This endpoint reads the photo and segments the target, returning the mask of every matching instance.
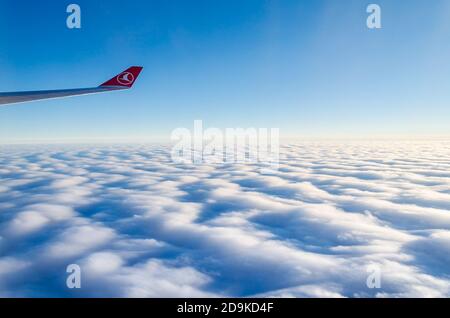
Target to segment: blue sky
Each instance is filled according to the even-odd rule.
[[[251,0],[183,1],[83,1],[71,1],[80,5],[82,10],[82,30],[69,30],[66,26],[66,6],[72,2],[47,0],[37,2],[0,0],[0,91],[47,89],[96,86],[131,65],[141,65],[146,68],[132,91],[0,107],[0,142],[59,140],[78,140],[168,137],[175,127],[192,127],[194,119],[202,119],[206,127],[257,127],[280,128],[283,135],[309,136],[450,135],[450,61],[450,4],[447,0],[375,1],[350,0],[278,1]],[[370,31],[366,26],[366,6],[373,2],[381,4],[383,29]]]

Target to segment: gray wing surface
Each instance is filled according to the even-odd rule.
[[[126,70],[99,86],[91,88],[68,89],[33,91],[13,92],[0,93],[0,106],[10,104],[21,103],[40,100],[60,98],[83,95],[87,95],[129,89],[133,86],[143,68],[139,66],[132,66]]]
[[[16,92],[8,93],[0,93],[0,105],[19,103],[41,100],[47,99],[51,99],[67,97],[74,96],[94,94],[112,91],[117,90],[122,90],[127,88],[117,87],[99,87],[95,88],[73,89],[59,90],[37,91]]]

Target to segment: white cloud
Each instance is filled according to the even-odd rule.
[[[11,235],[19,235],[28,234],[39,230],[53,222],[57,222],[71,218],[74,214],[73,208],[58,205],[42,204],[36,204],[26,207],[24,212],[19,212],[15,218],[10,223],[8,231]]]
[[[72,296],[65,286],[66,266],[74,262],[82,267],[83,288],[77,295],[99,297],[209,297],[222,296],[329,297],[449,297],[450,210],[450,148],[446,141],[416,142],[302,143],[282,147],[280,170],[264,176],[257,165],[181,165],[170,162],[170,148],[162,146],[75,146],[9,147],[0,152],[0,249],[0,285],[3,295],[26,296],[47,295]],[[366,266],[377,263],[381,268],[382,288],[373,290],[366,287]]]
[[[95,225],[82,225],[80,226],[74,226],[67,229],[59,235],[57,235],[51,243],[46,247],[45,252],[48,256],[48,257],[57,259],[78,256],[90,251],[111,241],[115,236],[113,229]]]
[[[210,282],[210,278],[191,267],[175,267],[158,260],[150,260],[130,266],[126,265],[124,260],[118,255],[110,252],[101,252],[90,255],[87,259],[82,262],[83,275],[87,281],[87,287],[88,293],[96,294],[106,287],[110,296],[119,297],[135,297],[139,298],[158,297],[212,297],[217,295],[208,292],[202,291],[202,287]]]

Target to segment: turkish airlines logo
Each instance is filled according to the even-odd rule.
[[[125,72],[117,76],[117,80],[120,84],[125,85],[125,86],[130,85],[134,82],[135,78],[133,74],[129,72]]]

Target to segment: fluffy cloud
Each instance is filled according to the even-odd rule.
[[[450,147],[446,141],[413,142],[301,143],[282,146],[280,169],[264,175],[258,165],[224,164],[187,165],[173,163],[170,158],[170,148],[162,146],[7,146],[0,151],[0,296],[173,297],[257,296],[292,297],[449,297],[450,195]],[[75,291],[66,288],[66,266],[77,263],[82,269],[82,289]],[[371,289],[366,286],[369,266],[378,266],[381,274],[381,289]]]

